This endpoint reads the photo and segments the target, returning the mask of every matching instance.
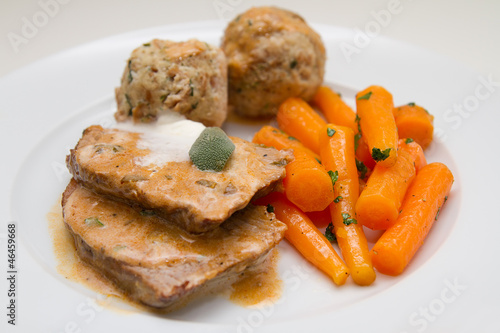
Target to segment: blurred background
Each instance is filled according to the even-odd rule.
[[[0,77],[37,60],[66,49],[101,38],[149,27],[204,20],[229,20],[252,6],[271,5],[285,7],[302,15],[308,22],[335,25],[362,32],[374,27],[371,23],[378,22],[378,34],[419,46],[456,60],[483,75],[491,75],[495,78],[500,78],[500,65],[498,59],[500,52],[500,1],[496,0],[339,0],[290,0],[286,1],[274,0],[141,0],[0,0]],[[383,15],[387,12],[392,13],[389,17]]]

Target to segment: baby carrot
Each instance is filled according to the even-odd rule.
[[[398,143],[398,148],[404,147],[405,150],[408,151],[414,160],[415,161],[415,165],[416,173],[418,173],[420,169],[426,165],[427,165],[427,162],[424,153],[423,149],[418,143],[409,138],[406,139],[400,139]]]
[[[283,194],[277,192],[273,192],[265,197],[256,200],[255,204],[266,205],[271,205],[267,208],[273,210],[277,218],[281,221],[286,224],[288,228],[285,234],[286,239],[309,261],[325,273],[338,285],[344,284],[349,275],[349,270],[325,236],[318,230],[307,216],[294,205],[285,198]]]
[[[374,160],[383,167],[390,167],[396,163],[397,155],[398,134],[396,125],[393,114],[393,99],[391,94],[381,86],[370,86],[356,95],[356,105],[362,134],[370,149],[371,154]]]
[[[413,156],[407,151],[407,145],[400,147],[396,164],[388,168],[385,168],[377,164],[369,178],[366,187],[361,194],[356,205],[356,211],[359,222],[366,227],[376,230],[384,230],[391,226],[396,220],[399,214],[400,207],[408,187],[414,178],[416,173],[414,164],[415,160]]]
[[[330,205],[330,211],[335,234],[344,259],[351,272],[354,281],[360,285],[370,285],[376,278],[369,253],[367,241],[361,224],[356,221],[355,207],[359,192],[359,184],[354,152],[354,134],[350,128],[328,124],[320,133],[321,150],[320,155],[325,168],[334,172],[334,187],[336,199]]]
[[[329,223],[331,223],[331,219],[330,210],[328,206],[327,208],[321,211],[318,211],[306,212],[306,214],[314,224],[315,226],[319,228],[328,226]]]
[[[329,123],[337,125],[351,128],[355,135],[355,142],[357,142],[356,157],[360,161],[367,167],[372,170],[375,165],[375,162],[372,157],[369,149],[365,141],[359,133],[357,120],[355,111],[343,101],[339,94],[338,94],[330,88],[322,85],[319,89],[314,97],[313,96],[312,102],[316,104]]]
[[[280,128],[289,134],[301,141],[303,145],[310,149],[317,154],[319,154],[319,145],[318,132],[327,124],[318,113],[317,113],[302,99],[293,97],[286,100],[280,105],[277,115],[277,121]]]
[[[272,126],[266,125],[261,128],[254,136],[252,141],[259,144],[263,144],[270,147],[273,147],[279,150],[286,149],[292,149],[296,151],[300,150],[311,156],[311,157],[320,161],[320,156],[307,148],[299,141],[293,137],[282,131]]]
[[[421,169],[409,189],[402,206],[402,211],[395,224],[385,231],[376,243],[371,251],[373,263],[377,270],[384,274],[395,276],[401,274],[422,244],[433,224],[437,220],[439,212],[447,198],[453,182],[453,176],[450,170],[442,163],[431,163]]]
[[[371,170],[375,167],[376,163],[372,156],[370,152],[370,150],[363,137],[361,135],[358,140],[358,146],[356,150],[356,157],[359,161],[363,162],[363,164]]]
[[[352,108],[346,104],[338,94],[330,88],[326,86],[321,86],[311,100],[321,111],[329,123],[330,123],[351,128],[355,133],[357,132],[356,115]]]
[[[294,152],[295,159],[286,166],[286,176],[283,180],[283,184],[287,198],[305,212],[324,210],[334,200],[334,194],[330,177],[325,168],[314,159],[302,151],[299,150]]]
[[[393,109],[393,113],[400,138],[411,138],[417,142],[423,149],[426,149],[433,139],[433,121],[434,117],[428,113],[425,109],[413,103],[408,104]]]

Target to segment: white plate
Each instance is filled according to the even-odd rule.
[[[19,321],[23,331],[48,330],[62,332],[74,325],[81,330],[94,332],[152,330],[228,331],[243,332],[287,330],[292,331],[346,329],[350,331],[384,330],[394,332],[452,331],[466,332],[479,327],[484,331],[497,331],[500,327],[494,315],[500,313],[496,300],[500,294],[495,278],[500,272],[500,264],[489,255],[500,248],[494,243],[500,230],[498,216],[491,210],[498,202],[493,181],[499,180],[496,168],[485,163],[500,162],[494,151],[499,141],[495,136],[495,123],[500,123],[500,115],[492,109],[498,95],[496,84],[486,85],[479,76],[447,60],[414,47],[380,37],[373,40],[348,62],[339,47],[343,43],[354,45],[352,32],[331,26],[315,25],[327,47],[328,57],[326,81],[334,85],[353,106],[354,93],[371,84],[383,85],[393,93],[396,105],[415,101],[435,115],[436,139],[427,152],[428,160],[445,162],[454,173],[455,183],[447,203],[426,242],[404,274],[394,279],[379,274],[376,283],[369,287],[359,287],[350,282],[339,288],[298,255],[285,241],[280,244],[281,258],[279,268],[286,287],[281,299],[277,304],[258,310],[239,307],[220,297],[208,298],[163,317],[135,310],[127,314],[106,309],[86,307],[100,297],[95,293],[59,275],[45,215],[54,204],[67,183],[69,176],[64,167],[65,156],[81,135],[81,131],[90,124],[112,125],[115,107],[113,93],[130,52],[138,45],[153,38],[184,40],[194,37],[215,44],[219,43],[224,25],[220,22],[203,22],[143,30],[94,42],[43,60],[3,78],[0,83],[2,93],[1,140],[5,146],[2,156],[10,158],[3,175],[9,175],[3,195],[2,206],[11,202],[12,214],[8,220],[18,222],[20,236],[31,257],[23,259],[26,265],[19,275]],[[228,133],[248,138],[254,129],[232,123],[225,126]],[[453,104],[463,105],[461,114],[453,111]],[[14,182],[10,176],[19,171]],[[40,286],[51,286],[49,292]],[[22,272],[37,272],[29,275]]]

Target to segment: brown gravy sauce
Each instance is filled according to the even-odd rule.
[[[123,313],[133,313],[120,306],[120,301],[132,306],[137,309],[159,313],[163,311],[138,304],[129,299],[126,295],[109,280],[92,267],[81,260],[77,254],[73,238],[65,226],[62,215],[62,208],[59,199],[47,214],[48,226],[52,239],[55,255],[58,262],[57,271],[67,279],[81,284],[92,290],[105,296],[102,300],[97,301],[99,305],[107,309]],[[262,303],[268,304],[277,301],[281,295],[283,283],[278,274],[278,267],[279,254],[278,249],[274,248],[266,259],[257,270],[243,273],[246,274],[242,279],[234,283],[228,290],[222,291],[218,295],[226,298],[235,304],[244,307],[257,307]]]
[[[244,307],[252,307],[270,303],[271,302],[275,302],[281,297],[283,286],[283,282],[280,278],[278,272],[279,253],[277,247],[271,251],[271,252],[258,271],[246,272],[244,277],[232,285],[229,299],[234,303]]]
[[[105,296],[104,298],[96,301],[100,306],[119,311],[125,311],[111,305],[115,299],[125,300],[125,296],[113,283],[90,266],[81,260],[77,254],[73,238],[64,225],[60,200],[53,206],[46,216],[50,233],[52,238],[53,246],[55,255],[58,262],[57,269],[58,273],[67,279],[81,284],[92,290]]]

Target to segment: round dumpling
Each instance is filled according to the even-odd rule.
[[[129,58],[121,80],[121,86],[116,88],[115,92],[118,109],[115,115],[116,120],[120,122],[132,118],[134,122],[150,123],[156,121],[159,116],[173,111],[182,114],[188,119],[200,122],[207,126],[221,126],[227,117],[227,65],[225,56],[221,49],[195,39],[182,42],[155,39],[135,49]]]
[[[229,91],[228,96],[230,105],[239,115],[255,117],[276,115],[281,102],[290,97],[300,97],[306,100],[311,99],[323,81],[325,62],[326,58],[324,46],[320,37],[299,15],[289,11],[273,7],[257,7],[249,10],[230,22],[226,29],[221,46],[225,53],[228,61]]]

